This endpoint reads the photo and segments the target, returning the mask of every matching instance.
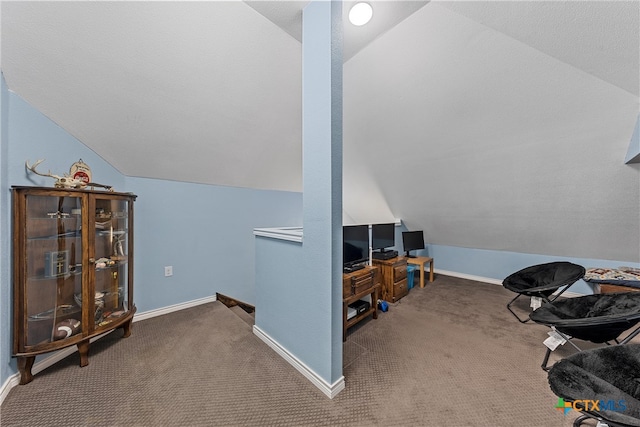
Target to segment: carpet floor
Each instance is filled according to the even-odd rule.
[[[514,295],[500,286],[440,275],[424,288],[416,287],[377,318],[361,322],[349,330],[343,350],[345,389],[331,400],[252,333],[251,325],[218,301],[134,323],[132,336],[123,340],[119,330],[90,345],[89,365],[81,369],[77,352],[39,373],[30,384],[13,387],[0,408],[0,423],[3,427],[24,426],[444,426],[478,426],[507,427],[522,426],[569,427],[577,414],[555,410],[558,399],[550,390],[546,373],[541,368],[548,328],[534,324],[520,324],[504,307]],[[568,344],[553,352],[550,363],[574,352]]]

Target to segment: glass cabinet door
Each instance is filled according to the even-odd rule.
[[[130,206],[129,199],[105,198],[95,197],[95,205],[91,211],[94,216],[90,223],[93,228],[94,248],[95,253],[90,255],[90,259],[93,265],[95,295],[93,300],[94,308],[94,329],[107,328],[109,324],[127,314],[130,310],[129,285],[130,279],[129,274],[130,234],[129,236]]]
[[[26,199],[25,238],[23,242],[25,255],[24,274],[25,340],[26,346],[37,346],[61,340],[66,340],[82,333],[82,311],[76,296],[82,294],[82,261],[83,257],[82,224],[82,205],[84,199],[80,196],[60,196],[28,195]]]

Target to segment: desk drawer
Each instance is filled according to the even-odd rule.
[[[406,276],[404,279],[398,282],[394,283],[393,288],[393,302],[397,301],[401,298],[408,294],[408,282]]]
[[[356,278],[352,278],[352,282],[353,294],[358,294],[369,289],[373,286],[373,272]]]
[[[343,275],[343,299],[347,298],[351,296],[359,293],[365,291],[370,288],[374,285],[374,281],[375,271],[371,270],[363,270],[347,276]]]
[[[393,282],[397,282],[407,277],[407,265],[406,263],[402,263],[402,264],[394,266],[393,269]]]

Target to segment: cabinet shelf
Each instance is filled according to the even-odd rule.
[[[373,306],[367,310],[363,312],[358,314],[350,319],[348,319],[346,323],[346,327],[347,329],[358,323],[365,318],[373,314],[376,309]]]
[[[40,275],[28,276],[27,279],[29,281],[33,281],[42,282],[49,281],[57,283],[60,279],[67,280],[73,277],[80,276],[82,273],[82,269],[80,265],[80,267],[76,267],[75,271],[71,271],[67,273],[56,276],[48,276]]]
[[[17,358],[21,384],[26,384],[34,380],[31,371],[36,355],[58,350],[76,344],[80,354],[80,366],[87,366],[90,340],[116,328],[122,328],[124,337],[130,336],[133,317],[136,310],[133,299],[133,204],[136,198],[133,194],[89,190],[61,189],[38,187],[12,187],[13,216],[13,356]],[[82,296],[92,299],[82,303]]]
[[[27,237],[27,241],[32,242],[30,241],[51,240],[65,239],[78,238],[82,237],[80,230],[75,230],[68,232],[55,234],[42,236]]]
[[[64,222],[75,222],[77,221],[81,218],[77,216],[68,215],[64,216],[40,216],[36,215],[27,219],[30,222],[42,221],[57,222],[59,221]]]
[[[47,319],[52,319],[60,317],[63,317],[78,313],[81,311],[80,307],[74,305],[66,304],[56,307],[58,308],[48,310],[29,316],[28,319],[30,321],[35,321]]]

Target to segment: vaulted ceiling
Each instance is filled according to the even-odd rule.
[[[9,87],[124,173],[128,175],[245,187],[301,191],[301,48],[302,10],[309,1],[264,1],[150,2],[2,2],[2,69]],[[381,2],[376,7],[376,21],[362,28],[346,27],[345,58],[351,57],[379,35],[390,29],[427,1]],[[344,2],[345,9],[355,2]]]
[[[631,260],[640,259],[638,168],[622,164],[638,114],[639,72],[639,2],[527,1],[372,1],[374,17],[370,24],[356,28],[345,22],[344,115],[345,208],[354,222],[373,222],[401,216],[410,227],[425,229],[429,242],[488,249]],[[243,187],[301,191],[301,13],[306,1],[125,2],[2,2],[2,69],[7,86],[126,175]],[[602,193],[607,203],[594,206],[587,194]],[[596,237],[600,248],[589,244]]]

